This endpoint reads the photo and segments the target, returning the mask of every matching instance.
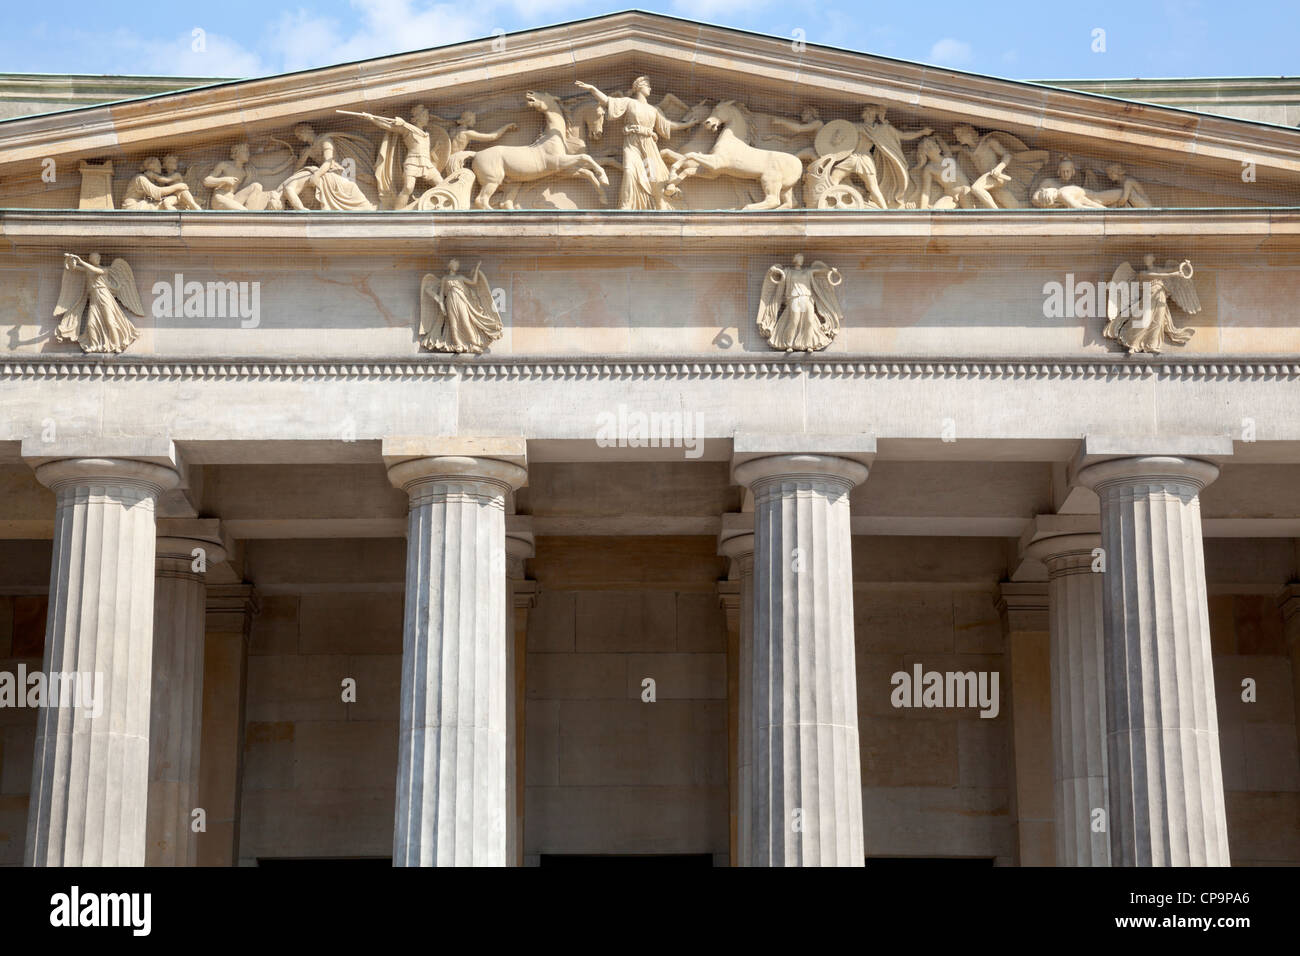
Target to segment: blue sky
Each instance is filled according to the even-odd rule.
[[[637,7],[778,36],[792,36],[800,29],[808,41],[1012,78],[1031,79],[1299,75],[1300,0],[1095,0],[1085,3],[1053,3],[1048,0],[921,0],[914,2],[811,0],[672,0]],[[263,0],[226,0],[213,4],[142,3],[137,0],[42,0],[26,5],[12,0],[0,16],[0,71],[19,72],[251,76],[272,74],[434,46],[627,9],[630,5],[572,0],[331,0],[309,4]],[[1093,51],[1095,30],[1104,30],[1105,52]],[[204,50],[194,50],[194,29],[204,30]]]

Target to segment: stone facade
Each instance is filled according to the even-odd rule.
[[[407,865],[545,865],[606,855],[737,865],[858,865],[903,858],[955,858],[1004,865],[1300,864],[1300,455],[1298,131],[1255,122],[933,70],[822,48],[795,64],[781,42],[632,12],[521,35],[500,55],[487,41],[316,72],[308,101],[299,76],[232,83],[0,124],[0,500],[0,674],[101,675],[96,693],[37,709],[0,695],[0,864],[233,865],[304,859],[372,860]],[[224,204],[220,151],[311,122],[312,169],[291,170],[259,210]],[[435,115],[482,103],[458,166],[429,123],[379,128],[374,195],[328,165],[364,117],[419,117],[420,98]],[[536,129],[504,130],[524,108],[552,117],[555,102],[582,134],[600,173],[531,183],[511,163]],[[746,191],[742,144],[802,182],[766,209],[762,176]],[[753,117],[754,140],[683,151],[696,126],[720,115],[719,128]],[[654,142],[665,173],[624,185],[625,158]],[[171,182],[147,160],[176,152],[204,175]],[[927,156],[972,164],[956,186],[925,172]],[[1232,89],[1187,87],[1192,99],[1266,96],[1245,81]],[[1132,281],[1143,296],[1132,311],[1113,296]],[[503,156],[501,195],[483,194]],[[42,185],[40,157],[65,173]],[[1025,201],[999,176],[1020,171]]]

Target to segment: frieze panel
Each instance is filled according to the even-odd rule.
[[[1276,195],[1156,163],[1116,137],[1111,155],[1048,148],[1019,135],[982,125],[977,114],[955,122],[886,103],[832,104],[808,102],[794,115],[771,110],[762,94],[745,99],[711,88],[658,90],[641,74],[624,91],[577,79],[575,89],[553,80],[536,88],[459,98],[452,88],[435,103],[420,100],[338,109],[235,141],[162,140],[147,149],[80,162],[80,194],[61,193],[84,209],[360,212],[493,209],[748,210],[1071,210],[1277,204]],[[31,203],[10,192],[8,205]]]

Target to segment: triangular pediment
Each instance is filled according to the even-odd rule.
[[[238,143],[250,144],[240,188],[255,183],[270,196],[264,209],[293,205],[280,188],[287,177],[320,160],[321,140],[329,134],[335,160],[350,162],[355,189],[318,182],[307,189],[307,209],[411,208],[450,209],[471,206],[488,180],[468,154],[497,146],[530,147],[546,135],[550,102],[564,118],[565,156],[554,173],[528,180],[505,169],[491,202],[546,209],[627,207],[624,158],[646,154],[646,143],[627,152],[631,113],[574,85],[586,81],[606,95],[627,98],[638,75],[650,82],[647,117],[663,119],[652,140],[665,169],[677,187],[659,209],[729,209],[762,202],[775,175],[782,204],[805,208],[913,208],[1294,206],[1300,190],[1300,131],[860,54],[635,11],[446,47],[272,77],[237,82],[0,123],[0,206],[38,208],[148,208],[159,203],[147,183],[126,195],[150,158],[173,154],[196,206],[216,209],[214,194]],[[429,107],[430,163],[411,159],[408,141],[356,113],[409,120],[417,103]],[[747,149],[794,159],[746,153],[695,163],[689,157],[727,152],[719,137],[729,130]],[[883,126],[874,137],[862,112],[869,103],[883,107]],[[609,184],[601,193],[593,183],[602,170]],[[539,107],[528,90],[552,97]],[[417,176],[413,189],[402,189],[410,170]],[[149,181],[168,183],[168,170]],[[784,188],[798,162],[793,188]]]

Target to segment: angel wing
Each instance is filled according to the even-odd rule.
[[[1133,301],[1132,292],[1137,275],[1128,262],[1123,262],[1114,272],[1107,289],[1107,312],[1108,322],[1102,331],[1105,338],[1118,339],[1120,330],[1126,320],[1133,318],[1133,310],[1139,303]]]
[[[88,298],[86,276],[80,269],[64,269],[58,300],[53,313],[53,317],[61,319],[55,331],[55,340],[65,342],[76,341],[79,337],[81,320]]]
[[[124,307],[138,316],[146,316],[140,297],[133,271],[127,262],[120,258],[116,258],[106,271],[106,280],[109,287]]]
[[[500,323],[501,317],[496,307],[495,301],[486,274],[479,270],[477,278],[470,286],[477,298],[479,307],[482,311],[492,316]]]
[[[420,289],[420,317],[419,336],[423,339],[431,334],[435,328],[441,324],[444,318],[445,311],[441,296],[441,276],[431,273],[423,276]]]
[[[778,280],[770,269],[766,274],[760,296],[760,303],[756,319],[757,326],[764,339],[769,339],[784,307],[784,293],[786,282],[786,277],[783,272]]]
[[[1202,306],[1191,279],[1180,274],[1165,280],[1169,295],[1178,306],[1190,315],[1198,313]],[[1166,263],[1166,271],[1177,272],[1180,264],[1171,260]]]
[[[829,274],[832,270],[825,262],[817,260],[812,263],[812,288],[818,314],[827,332],[837,333],[843,322],[843,314],[835,287],[830,283]]]

